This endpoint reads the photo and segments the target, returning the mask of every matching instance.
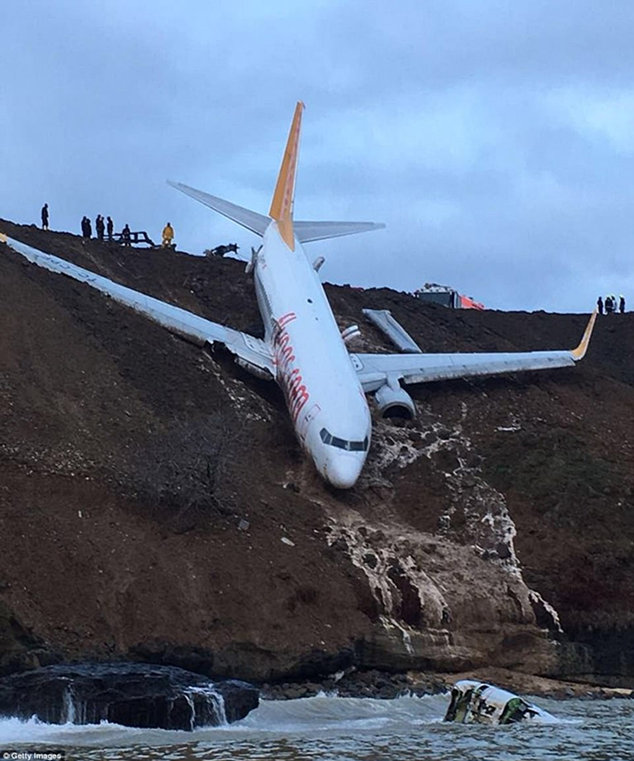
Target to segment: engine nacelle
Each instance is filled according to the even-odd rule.
[[[409,394],[397,383],[386,383],[375,392],[375,398],[379,411],[384,418],[390,418],[413,419],[416,414],[415,404]]]

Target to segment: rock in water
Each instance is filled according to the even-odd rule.
[[[547,712],[512,693],[497,687],[484,683],[468,680],[457,681],[451,691],[451,701],[443,720],[465,723],[507,724],[525,721],[546,722],[557,722],[556,718]]]
[[[250,684],[234,680],[213,682],[204,676],[175,667],[124,663],[81,663],[68,665],[54,665],[0,679],[0,716],[28,719],[34,716],[43,722],[56,723],[92,724],[106,721],[132,727],[192,730],[197,727],[218,725],[242,719],[259,704],[259,690]]]

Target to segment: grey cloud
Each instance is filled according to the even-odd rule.
[[[447,1],[372,3],[359,0],[213,2],[191,0],[184,7],[165,1],[90,3],[5,0],[0,8],[4,97],[0,215],[26,222],[37,221],[42,202],[50,202],[52,226],[75,230],[82,215],[104,213],[157,234],[168,217],[175,225],[179,245],[196,252],[215,243],[237,240],[246,252],[254,237],[166,187],[165,178],[178,179],[266,213],[296,99],[307,102],[296,210],[304,218],[335,217],[387,221],[387,231],[311,246],[310,255],[326,254],[325,277],[335,281],[412,290],[428,280],[451,283],[493,307],[588,310],[602,289],[634,292],[630,222],[633,194],[629,189],[634,149],[610,135],[610,115],[627,125],[627,108],[634,110],[633,56],[634,5],[622,1],[599,6],[586,0]],[[585,114],[598,112],[608,127],[588,123]]]

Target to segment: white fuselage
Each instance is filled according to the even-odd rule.
[[[365,396],[318,276],[296,239],[294,252],[286,245],[279,233],[277,223],[273,220],[263,236],[263,244],[256,258],[254,270],[256,294],[265,329],[265,339],[273,352],[277,381],[284,393],[293,425],[301,443],[311,456],[318,470],[327,481],[339,488],[349,488],[356,482],[366,459],[371,437],[371,417]]]

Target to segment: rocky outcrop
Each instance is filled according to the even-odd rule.
[[[96,724],[105,721],[131,727],[190,730],[204,726],[214,726],[242,719],[259,704],[258,689],[239,681],[211,682],[200,675],[177,668],[125,663],[84,663],[68,665],[55,665],[0,679],[0,716],[12,716],[24,719],[35,717],[46,723]]]
[[[61,655],[50,648],[39,638],[26,630],[4,603],[0,599],[0,677],[16,672],[58,662],[62,659]]]
[[[377,622],[371,635],[364,638],[359,647],[363,667],[392,671],[416,670],[457,671],[481,667],[490,663],[528,669],[537,667],[545,674],[557,669],[554,640],[562,631],[555,611],[525,584],[514,546],[516,529],[503,496],[483,479],[479,457],[464,429],[466,406],[463,402],[461,415],[451,427],[419,404],[420,429],[398,428],[380,422],[376,427],[379,456],[372,461],[364,479],[375,484],[389,472],[392,480],[421,458],[443,477],[446,496],[436,531],[418,531],[394,517],[374,523],[352,510],[332,514],[329,541],[345,550],[354,565],[365,575],[377,610]]]
[[[574,676],[611,683],[633,678],[634,536],[634,451],[629,410],[634,405],[632,314],[599,320],[587,359],[573,369],[514,377],[428,385],[411,389],[419,417],[408,423],[376,420],[367,468],[356,488],[345,494],[328,489],[300,453],[278,388],[245,374],[221,352],[192,346],[82,285],[27,264],[0,244],[0,599],[0,666],[6,673],[66,658],[132,659],[187,668],[208,676],[276,682],[373,669],[394,674],[413,668],[452,671],[496,666],[547,676]],[[215,320],[255,333],[260,319],[241,263],[214,257],[205,260],[165,251],[126,253],[117,246],[0,222],[12,236]],[[425,351],[550,349],[576,345],[586,320],[585,316],[451,311],[390,291],[327,288],[340,326],[364,322],[361,307],[389,308]],[[356,346],[359,351],[390,350],[370,324]]]

